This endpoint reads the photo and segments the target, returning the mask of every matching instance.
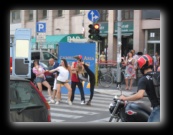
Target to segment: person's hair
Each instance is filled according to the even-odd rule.
[[[64,63],[65,68],[68,69],[68,65],[66,59],[61,59]]]
[[[55,61],[55,59],[53,58],[48,59],[51,60]]]
[[[33,63],[35,67],[35,61],[39,66],[39,59],[35,59],[33,62]]]

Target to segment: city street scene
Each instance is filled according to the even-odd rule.
[[[10,10],[10,86],[9,90],[10,122],[48,122],[57,124],[61,123],[70,122],[98,123],[121,122],[160,122],[160,20],[160,10],[96,10]]]

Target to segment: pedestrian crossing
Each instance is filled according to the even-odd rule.
[[[108,122],[110,116],[108,108],[110,103],[112,102],[113,96],[111,95],[102,94],[98,93],[94,93],[94,95],[93,99],[91,103],[91,106],[83,105],[79,104],[81,103],[81,99],[80,94],[76,94],[73,103],[73,105],[68,105],[67,100],[67,94],[61,94],[62,100],[58,105],[54,104],[50,104],[51,120],[53,122]],[[43,92],[43,94],[47,100],[48,102],[48,96],[46,92]],[[89,95],[85,95],[85,100],[88,101],[89,97]]]

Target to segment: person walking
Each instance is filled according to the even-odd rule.
[[[81,104],[85,104],[85,98],[84,91],[82,83],[79,79],[77,73],[77,64],[80,63],[80,59],[82,59],[82,56],[80,55],[76,56],[73,57],[76,59],[77,59],[77,61],[72,63],[71,70],[72,75],[71,76],[71,83],[72,93],[71,100],[73,103],[75,96],[76,85],[77,87],[78,85],[79,92],[80,90],[81,100]]]
[[[127,101],[133,101],[137,100],[142,99],[146,91],[146,93],[151,103],[151,105],[153,108],[153,109],[149,117],[148,122],[160,122],[160,101],[157,97],[155,91],[155,87],[153,83],[152,77],[153,76],[149,74],[152,72],[153,72],[153,60],[151,56],[147,54],[142,56],[137,60],[141,73],[144,75],[140,78],[140,79],[138,83],[138,92],[135,94],[131,96],[127,96],[121,95],[119,98],[119,99]]]
[[[82,57],[76,57],[76,60],[77,58],[79,62],[78,63],[78,70],[80,70],[79,73],[82,74],[83,71],[80,71],[83,70],[85,70],[89,76],[90,88],[90,97],[86,104],[87,105],[91,105],[91,102],[93,98],[95,85],[95,74],[89,69],[89,65],[85,64],[82,60]],[[89,79],[87,78],[83,78],[81,74],[80,76],[79,74],[79,77],[82,81],[82,79],[86,81]]]
[[[133,58],[133,53],[131,50],[128,54],[128,55],[125,60],[125,66],[126,64],[125,73],[125,80],[126,88],[124,89],[129,90],[133,89],[132,88],[133,80],[134,79],[136,78],[135,65],[134,67],[135,63],[135,60]],[[129,83],[129,79],[130,81],[130,86],[128,85]]]
[[[52,99],[51,88],[50,84],[46,81],[46,79],[45,74],[44,76],[45,71],[42,66],[39,65],[39,60],[37,59],[36,58],[33,62],[34,66],[32,70],[33,70],[33,72],[36,76],[36,77],[35,81],[40,92],[42,92],[42,83],[46,88],[47,86],[49,98],[51,100]]]
[[[57,92],[57,86],[56,88],[57,82],[57,77],[59,73],[60,72],[56,71],[54,72],[53,73],[54,79],[53,92],[52,99],[47,103],[51,104],[52,103],[53,105],[56,101],[55,100],[55,96]],[[60,65],[59,64],[58,62],[54,62],[56,61],[52,58],[49,59],[49,64],[53,70],[54,69],[56,68]],[[61,97],[61,91],[60,93],[60,97]],[[62,98],[60,98],[60,99],[61,99]]]
[[[61,91],[61,86],[63,85],[67,88],[68,92],[68,104],[71,105],[72,105],[71,99],[72,91],[71,87],[68,81],[68,79],[70,75],[70,67],[68,65],[66,60],[65,59],[61,59],[61,64],[59,65],[62,65],[54,69],[48,71],[51,73],[56,72],[54,71],[58,71],[59,73],[59,75],[57,77],[57,86],[56,84],[57,89],[56,98],[56,103],[54,104],[59,104],[59,102],[61,98],[60,91],[61,93],[60,89]]]

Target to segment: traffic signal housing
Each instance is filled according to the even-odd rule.
[[[87,32],[89,32],[89,36],[88,37],[93,40],[94,38],[94,25],[93,24],[89,24],[88,27],[89,27],[89,31]]]
[[[100,31],[100,25],[98,24],[89,24],[88,28],[89,26],[89,30],[88,33],[89,31],[89,36],[88,37],[92,40],[101,40]]]

